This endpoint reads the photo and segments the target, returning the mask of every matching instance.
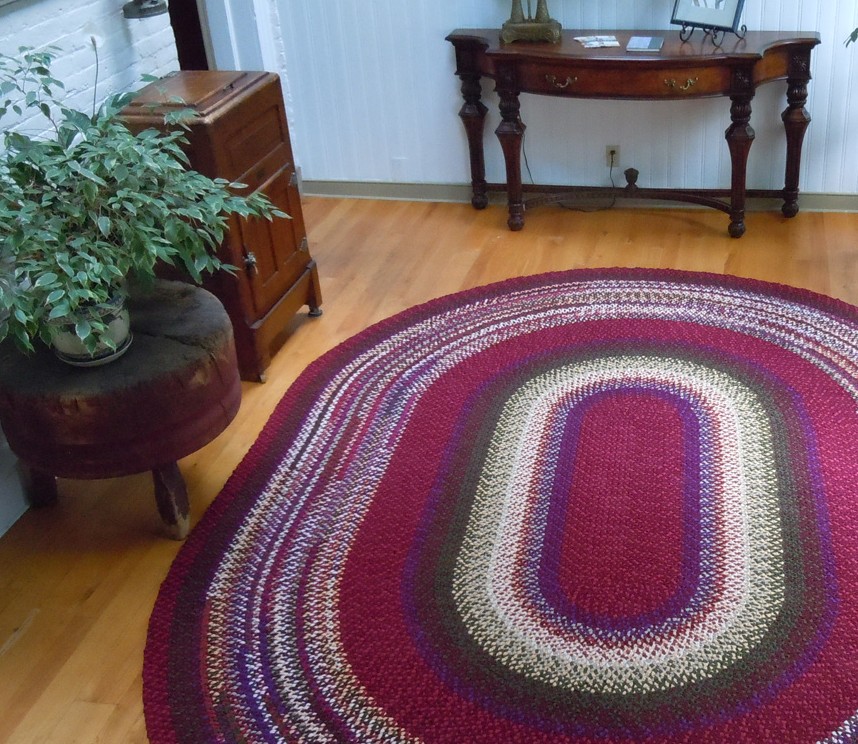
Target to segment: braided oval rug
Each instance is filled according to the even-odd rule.
[[[313,363],[284,396],[258,440],[184,545],[163,585],[151,618],[144,670],[144,708],[151,742],[433,742],[502,744],[551,742],[842,743],[858,737],[858,309],[806,291],[731,277],[666,271],[607,269],[519,278],[438,299],[395,316],[359,334]]]

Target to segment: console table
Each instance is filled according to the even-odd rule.
[[[726,212],[730,215],[729,234],[736,239],[743,234],[746,196],[783,198],[782,213],[789,218],[798,214],[798,190],[802,144],[810,118],[805,108],[812,50],[820,41],[817,33],[748,32],[743,40],[727,35],[722,47],[716,48],[708,38],[695,34],[688,42],[681,42],[678,31],[564,31],[560,43],[501,42],[498,29],[458,29],[445,38],[454,45],[464,104],[460,113],[468,137],[474,208],[486,208],[489,190],[507,190],[510,230],[523,229],[525,206],[521,173],[521,147],[525,126],[519,114],[521,92],[575,98],[662,100],[723,96],[731,98],[731,123],[725,133],[733,167],[730,189],[653,189],[636,187],[634,171],[624,188],[590,189],[639,198],[671,199],[704,205]],[[787,106],[781,116],[785,126],[787,155],[784,189],[773,190],[747,190],[746,185],[746,162],[755,134],[750,124],[751,102],[758,85],[783,78],[787,83]],[[482,132],[487,109],[481,100],[481,77],[494,78],[502,120],[496,131],[505,157],[506,184],[486,183]],[[662,36],[665,42],[659,54],[625,52],[626,43],[632,35]],[[621,47],[587,49],[573,39],[576,35],[614,34]],[[536,186],[527,190],[544,191],[556,187]],[[585,189],[567,186],[566,191]]]

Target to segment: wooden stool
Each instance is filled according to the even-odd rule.
[[[176,461],[202,447],[225,429],[240,408],[241,389],[230,320],[219,301],[204,289],[180,282],[158,281],[152,291],[128,298],[134,340],[125,356],[101,367],[75,368],[57,360],[48,348],[26,357],[6,342],[0,346],[0,421],[11,449],[20,459],[30,502],[37,507],[57,500],[56,477],[91,479],[115,477],[152,470],[157,509],[175,539],[185,538],[189,525],[189,506],[186,487]]]

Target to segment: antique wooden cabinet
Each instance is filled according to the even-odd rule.
[[[220,259],[239,268],[235,276],[224,272],[206,278],[204,285],[222,301],[233,323],[240,370],[243,380],[262,380],[272,354],[283,344],[291,319],[303,305],[308,305],[311,317],[320,314],[321,295],[316,265],[309,252],[279,77],[273,73],[238,71],[181,71],[148,85],[122,113],[127,125],[137,132],[146,128],[165,128],[164,114],[181,109],[192,108],[197,116],[190,122],[188,154],[193,168],[211,177],[220,177],[245,184],[249,191],[261,191],[293,219],[232,219],[228,236],[220,249]]]

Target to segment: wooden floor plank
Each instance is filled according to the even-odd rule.
[[[242,408],[232,425],[212,443],[180,463],[189,488],[194,524],[247,451],[284,392],[309,362],[355,333],[396,312],[444,294],[514,276],[583,267],[640,266],[727,273],[805,287],[858,305],[858,214],[802,213],[790,221],[775,213],[749,213],[747,234],[739,241],[727,237],[725,215],[709,210],[614,209],[585,213],[551,206],[530,210],[524,231],[509,233],[502,206],[475,212],[469,205],[313,198],[305,200],[304,210],[312,252],[320,268],[325,314],[319,319],[295,318],[288,342],[274,358],[265,385],[244,383]],[[148,475],[143,475],[95,482],[60,481],[60,498],[55,507],[28,512],[0,541],[0,741],[32,742],[145,742],[141,694],[141,668],[147,619],[158,589],[180,545],[163,537]]]

